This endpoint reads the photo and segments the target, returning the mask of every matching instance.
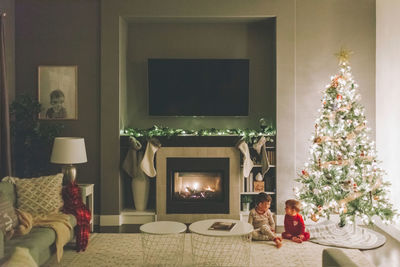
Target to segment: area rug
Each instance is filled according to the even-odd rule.
[[[142,248],[140,234],[100,234],[92,234],[87,251],[76,253],[72,246],[64,248],[64,255],[60,264],[54,256],[43,266],[48,267],[60,266],[71,267],[81,267],[128,266],[143,266],[142,253]],[[327,247],[309,242],[305,242],[298,244],[284,239],[282,248],[277,249],[271,241],[255,241],[251,243],[251,262],[250,266],[275,266],[298,267],[305,266],[310,267],[318,267],[322,266],[322,250]],[[343,249],[346,254],[355,262],[360,266],[366,267],[370,266],[374,266],[359,250],[353,249]],[[193,266],[191,254],[191,239],[190,234],[186,234],[185,239],[185,245],[183,262],[182,266]]]
[[[307,229],[310,233],[311,238],[310,241],[321,245],[339,247],[344,248],[367,249],[371,249],[376,248],[383,245],[386,241],[385,236],[370,229],[358,226],[348,224],[343,227],[339,227],[339,225],[335,222],[329,221],[325,221],[315,225],[309,226],[308,225]]]

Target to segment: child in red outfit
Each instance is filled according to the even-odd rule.
[[[299,213],[301,206],[300,202],[294,199],[290,199],[285,202],[286,207],[285,208],[286,216],[285,214],[284,224],[285,232],[282,233],[282,238],[291,240],[298,243],[309,240],[310,236],[309,232],[305,232],[305,226],[304,221],[302,217]]]

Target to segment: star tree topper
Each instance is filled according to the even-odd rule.
[[[339,62],[340,65],[344,63],[348,63],[351,55],[353,54],[353,51],[346,49],[342,47],[339,52],[335,53],[335,56],[338,58]]]

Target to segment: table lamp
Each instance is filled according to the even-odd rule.
[[[64,181],[71,182],[75,181],[77,172],[75,166],[72,164],[86,163],[87,159],[84,138],[74,137],[55,137],[50,162],[57,164],[64,164],[62,171],[64,175]]]

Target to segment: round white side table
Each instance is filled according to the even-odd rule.
[[[184,250],[185,233],[187,228],[185,224],[179,222],[167,221],[159,221],[143,224],[145,225],[140,226],[141,236],[143,251],[143,259],[144,265],[173,266],[180,266],[182,263]]]
[[[194,264],[198,266],[250,266],[251,234],[254,228],[251,224],[239,220],[223,219],[211,219],[209,220],[204,220],[193,223],[188,227],[191,233],[192,243],[192,252]],[[209,230],[210,226],[216,222],[220,222],[235,223],[235,226],[230,230]]]

